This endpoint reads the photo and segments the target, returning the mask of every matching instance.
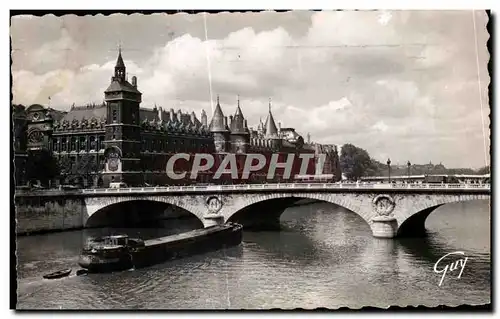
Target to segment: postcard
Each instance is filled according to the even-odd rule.
[[[489,55],[488,11],[477,10],[425,10],[317,11],[294,10],[283,12],[170,12],[98,14],[12,14],[10,19],[12,116],[11,153],[15,211],[11,219],[15,249],[15,310],[92,310],[234,310],[374,308],[425,306],[491,305],[491,231]]]

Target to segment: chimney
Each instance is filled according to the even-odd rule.
[[[207,126],[207,116],[204,110],[202,110],[201,117],[201,119],[202,125]]]
[[[278,132],[282,131],[281,130],[281,122],[278,122]]]
[[[173,121],[175,117],[174,109],[172,107],[170,110],[170,120]]]
[[[158,117],[161,122],[163,119],[163,111],[162,107],[159,107],[158,113]]]
[[[195,124],[196,116],[194,112],[194,110],[191,114],[191,121],[194,125]]]
[[[138,77],[134,76],[132,78],[132,86],[135,88],[137,88],[137,78]]]

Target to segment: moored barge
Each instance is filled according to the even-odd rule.
[[[91,240],[83,249],[78,263],[81,267],[86,269],[90,272],[107,272],[146,267],[159,263],[196,254],[208,252],[239,245],[242,240],[242,225],[234,223],[228,223],[182,233],[148,240],[144,240],[134,238],[130,238],[126,235],[107,236]]]

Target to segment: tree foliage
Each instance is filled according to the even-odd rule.
[[[371,158],[367,151],[351,144],[346,144],[341,147],[340,162],[342,172],[348,180],[356,180],[364,176],[388,176],[389,170],[387,164],[383,163]],[[393,163],[391,166],[391,176],[423,175],[444,174],[486,174],[490,172],[490,166],[483,167],[478,170],[474,170],[470,168],[447,168],[442,164],[411,164],[409,170],[406,164],[400,165]]]
[[[74,165],[76,166],[77,173],[80,175],[88,176],[97,173],[98,169],[98,166],[97,161],[95,156],[87,154],[82,155],[78,160],[78,165]]]
[[[489,166],[485,166],[477,170],[477,174],[481,174],[482,175],[491,173],[490,172],[490,166],[488,165]]]
[[[55,159],[48,151],[40,150],[28,152],[28,157],[26,167],[26,178],[33,183],[39,181],[43,185],[47,186],[50,180],[54,179],[59,173],[59,167]]]
[[[351,144],[346,144],[342,146],[340,158],[340,163],[342,171],[346,178],[350,180],[356,180],[363,176],[367,175],[367,173],[375,173],[376,167],[373,163],[367,151],[361,148],[355,146]]]
[[[72,163],[69,157],[67,156],[63,156],[59,158],[59,167],[61,176],[66,177],[70,174],[71,174],[72,168]]]

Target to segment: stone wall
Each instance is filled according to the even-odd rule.
[[[15,205],[16,209],[15,213],[16,231],[17,235],[25,235],[33,233],[37,233],[77,229],[81,229],[85,227],[89,218],[89,210],[81,193],[77,191],[49,191],[27,192],[17,191],[15,198]],[[141,214],[140,221],[150,221],[168,219],[175,219],[187,216],[185,211],[180,208],[173,206],[167,206],[161,213],[153,214]],[[144,207],[147,212],[147,204]]]
[[[77,229],[83,228],[84,222],[87,218],[87,212],[83,198],[76,196],[72,196],[63,192],[56,194],[36,196],[20,195],[16,194],[15,201],[16,210],[15,214],[16,220],[16,234],[25,234],[50,231]]]

